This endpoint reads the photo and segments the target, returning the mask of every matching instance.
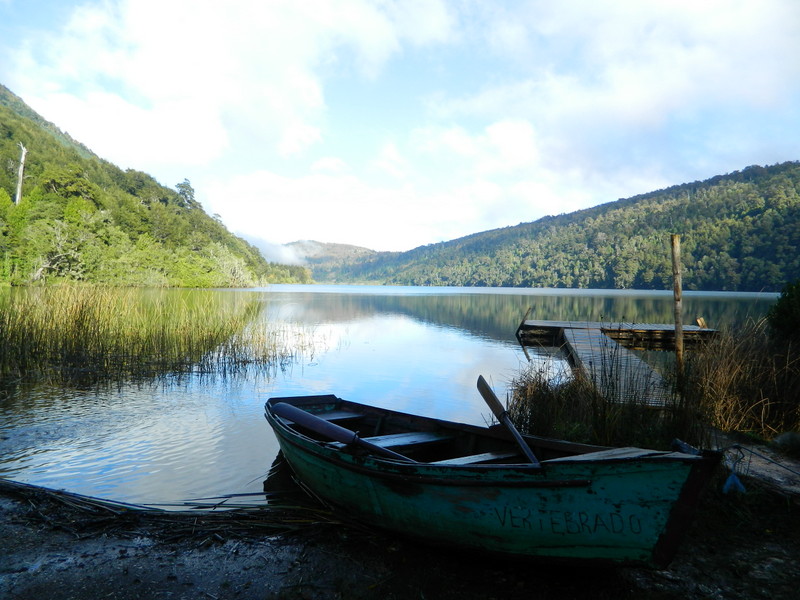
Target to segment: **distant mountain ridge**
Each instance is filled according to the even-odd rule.
[[[311,270],[313,279],[318,282],[329,283],[354,283],[348,276],[341,281],[337,280],[337,274],[353,265],[358,264],[375,256],[380,253],[370,249],[353,245],[321,242],[313,240],[303,240],[284,244],[294,256]]]
[[[376,251],[363,247],[352,245],[336,243],[329,243],[312,240],[302,240],[285,244],[296,254],[311,262],[322,260],[326,260],[337,259],[346,261],[353,260],[376,254]]]
[[[682,235],[683,283],[688,290],[779,291],[785,283],[800,279],[800,162],[792,161],[765,167],[753,166],[703,181],[687,183],[578,211],[474,234],[446,242],[422,246],[406,252],[375,252],[364,249],[350,253],[322,244],[308,260],[314,279],[321,282],[414,285],[667,289],[671,289],[672,279],[669,239],[672,232]]]

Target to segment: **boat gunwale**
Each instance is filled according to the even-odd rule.
[[[317,440],[304,435],[287,426],[283,419],[270,413],[270,406],[284,401],[298,408],[321,404],[320,399],[341,407],[348,407],[362,410],[360,412],[352,411],[355,418],[373,415],[395,417],[411,423],[424,423],[427,430],[441,429],[469,433],[512,443],[505,429],[499,424],[485,427],[396,411],[345,400],[334,394],[269,398],[265,405],[265,414],[272,416],[273,420],[283,426],[293,435],[299,435],[320,446],[327,448],[328,442]],[[523,434],[523,438],[535,447],[564,452],[572,455],[541,461],[546,465],[562,463],[581,464],[592,462],[606,463],[648,460],[683,460],[692,462],[702,459],[701,455],[690,454],[673,451],[662,451],[645,448],[635,448],[643,454],[631,456],[619,456],[590,457],[592,455],[624,448],[579,443],[566,440]],[[444,468],[451,469],[457,468],[524,467],[528,469],[539,467],[526,462],[517,463],[485,463],[462,465],[439,465]],[[402,464],[387,457],[374,457],[390,464]],[[411,463],[418,465],[436,465],[435,462]],[[342,447],[331,446],[341,453]],[[580,459],[584,455],[588,456],[586,460]]]
[[[538,465],[524,462],[512,463],[440,464],[433,462],[405,462],[381,456],[366,453],[362,455],[346,452],[341,444],[314,439],[295,430],[270,411],[270,404],[287,400],[282,398],[267,401],[265,415],[276,432],[281,431],[281,437],[302,451],[311,452],[326,461],[355,472],[366,473],[383,478],[438,485],[478,487],[491,486],[542,488],[553,487],[588,487],[593,482],[585,477],[549,480],[543,477],[531,478],[534,474],[544,476],[546,472],[554,469],[638,463],[695,463],[704,461],[704,456],[670,452],[635,456],[590,458],[593,452],[587,452],[587,458],[583,461],[577,455],[568,461],[542,462]],[[506,440],[503,436],[488,428],[439,420],[428,417],[396,413],[401,416],[424,420],[434,425],[461,430],[462,426],[473,433]],[[337,399],[348,404],[389,413],[393,411]],[[477,474],[494,475],[485,479],[469,478]],[[525,436],[529,441],[536,442],[543,438]],[[459,477],[447,478],[447,472]],[[498,475],[507,476],[499,480]]]
[[[527,463],[438,465],[434,462],[409,463],[369,454],[357,454],[343,451],[295,430],[271,411],[271,404],[288,401],[301,408],[326,400],[330,403],[365,409],[355,416],[371,414],[397,415],[407,422],[423,422],[429,427],[442,426],[508,441],[501,430],[440,420],[356,403],[330,395],[271,398],[265,405],[266,416],[282,447],[286,444],[295,452],[313,456],[334,468],[345,469],[359,476],[412,485],[511,488],[591,487],[593,480],[583,478],[546,480],[548,470],[573,469],[577,467],[610,466],[628,463],[633,467],[643,464],[684,463],[689,469],[664,523],[664,527],[652,546],[645,550],[648,557],[606,560],[601,557],[563,557],[540,554],[527,556],[533,560],[610,564],[645,564],[657,567],[666,567],[675,555],[690,523],[702,491],[721,459],[721,451],[705,450],[698,454],[668,452],[651,455],[593,458],[535,465]],[[532,443],[564,451],[583,449],[585,454],[610,448],[584,445],[534,436],[524,436]],[[615,475],[609,472],[598,474],[602,478]],[[350,511],[353,507],[341,506],[342,510]],[[325,501],[337,505],[333,497]],[[284,453],[291,466],[292,457]],[[486,477],[476,479],[477,473]]]
[[[282,436],[285,441],[301,451],[312,453],[319,459],[349,471],[374,477],[380,480],[399,480],[405,483],[416,483],[434,486],[463,487],[545,488],[591,487],[592,480],[583,478],[554,480],[540,479],[518,479],[500,480],[491,478],[479,479],[465,477],[477,471],[484,474],[503,469],[514,472],[521,468],[525,469],[526,474],[542,472],[533,465],[520,464],[476,465],[457,465],[447,466],[430,463],[407,463],[386,458],[366,455],[362,457],[352,455],[354,462],[345,461],[341,458],[345,453],[338,449],[329,448],[310,438],[291,432],[291,434]],[[448,472],[457,473],[465,478],[448,478],[441,475]],[[387,470],[387,466],[399,468],[399,470]],[[303,439],[307,444],[300,443],[298,439]]]
[[[328,403],[343,407],[356,408],[362,412],[355,412],[354,418],[372,415],[394,417],[413,423],[424,423],[429,427],[435,427],[464,432],[511,442],[506,429],[500,424],[484,427],[467,423],[463,423],[408,413],[346,400],[332,394],[320,395],[278,397],[269,398],[265,407],[282,402],[286,402],[301,409],[306,406]],[[579,454],[613,449],[611,447],[573,442],[566,440],[523,434],[523,438],[538,447],[569,453]],[[528,463],[518,463],[523,466]]]

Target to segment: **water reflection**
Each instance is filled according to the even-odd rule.
[[[251,386],[229,382],[207,382],[175,385],[153,384],[75,393],[39,385],[22,401],[2,401],[4,409],[0,417],[0,474],[5,477],[85,494],[132,502],[151,503],[218,494],[220,490],[257,490],[266,472],[265,457],[277,453],[277,445],[271,437],[264,435],[261,395],[254,398]]]
[[[360,402],[461,421],[483,423],[485,408],[475,389],[475,382],[480,372],[500,386],[505,386],[519,369],[525,357],[513,338],[502,342],[468,335],[451,327],[436,327],[402,315],[382,314],[343,322],[319,323],[318,330],[334,349],[316,357],[313,363],[296,365],[291,371],[280,375],[272,382],[276,394],[283,395],[332,393]]]
[[[441,327],[453,327],[477,336],[500,340],[512,339],[517,326],[528,308],[533,319],[552,320],[668,323],[674,322],[673,293],[657,291],[583,290],[537,290],[461,288],[421,288],[361,286],[278,286],[271,287],[270,304],[280,319],[288,315],[306,322],[340,322],[387,314],[406,315],[415,320]],[[703,317],[711,327],[721,328],[764,316],[776,298],[777,294],[751,294],[684,292],[683,297],[684,320],[692,324],[697,317]]]
[[[513,335],[528,306],[536,319],[670,322],[673,313],[670,293],[593,293],[569,291],[467,290],[460,289],[278,286],[262,290],[218,290],[222,302],[247,302],[263,307],[259,317],[275,324],[291,343],[302,339],[303,349],[278,369],[249,370],[237,376],[188,378],[78,390],[41,384],[31,385],[5,381],[0,386],[0,476],[116,500],[141,503],[176,502],[192,498],[259,491],[279,448],[263,417],[263,404],[270,396],[332,393],[355,401],[481,425],[490,417],[474,385],[479,373],[487,378],[502,398],[509,382],[527,362]],[[764,314],[776,296],[685,295],[686,317],[700,315],[716,327]],[[545,351],[532,354],[537,364],[559,368],[559,354]],[[191,292],[180,292],[191,302]]]

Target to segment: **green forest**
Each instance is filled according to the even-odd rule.
[[[672,289],[670,234],[681,235],[683,284],[688,290],[780,291],[787,282],[800,279],[800,162],[789,162],[766,167],[755,166],[700,182],[688,183],[579,211],[485,232],[400,253],[375,253],[346,260],[340,258],[308,258],[315,278],[320,281],[418,285],[588,288],[609,289]]]
[[[748,168],[700,182],[688,183],[579,211],[481,233],[404,252],[379,252],[348,246],[307,242],[294,246],[306,258],[308,267],[268,263],[254,246],[229,232],[219,220],[205,213],[188,179],[167,188],[145,172],[121,169],[99,157],[30,109],[22,100],[0,84],[0,282],[18,285],[75,281],[124,286],[242,287],[283,282],[318,282],[432,286],[547,287],[616,289],[669,289],[672,284],[670,234],[679,234],[682,240],[683,284],[687,290],[778,291],[788,282],[800,279],[800,161]],[[21,163],[24,167],[21,198],[16,197]]]
[[[310,272],[302,267],[268,263],[254,246],[230,233],[219,220],[207,215],[195,197],[195,191],[187,179],[170,189],[143,172],[121,169],[99,157],[35,113],[8,89],[0,85],[0,282],[16,285],[72,281],[121,286],[244,287],[279,282],[310,282]],[[24,166],[21,198],[16,198],[21,162]]]

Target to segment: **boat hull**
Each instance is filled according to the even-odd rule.
[[[362,522],[428,542],[509,555],[551,559],[594,561],[662,566],[670,561],[703,483],[718,458],[663,452],[650,459],[595,460],[571,457],[542,462],[540,469],[527,464],[458,466],[399,462],[361,453],[350,453],[298,434],[270,413],[268,405],[267,416],[276,433],[282,452],[299,480],[322,499]]]

